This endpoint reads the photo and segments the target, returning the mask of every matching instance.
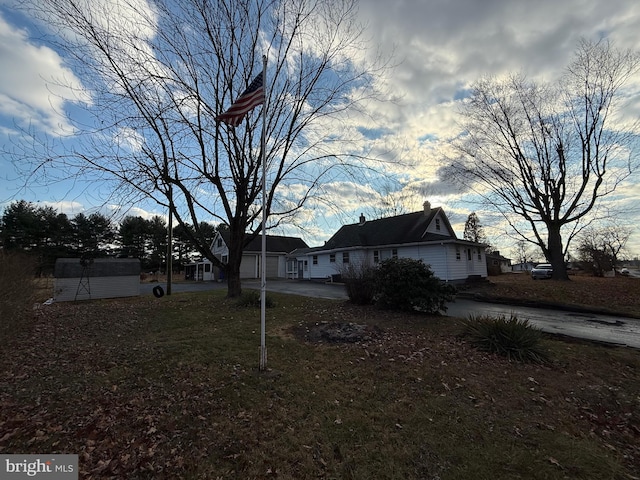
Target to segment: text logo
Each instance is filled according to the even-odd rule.
[[[23,455],[16,454],[12,455],[0,455],[0,479],[30,479],[34,478],[38,479],[57,480],[78,480],[78,455],[71,455],[67,454],[59,455],[37,455],[29,454]]]

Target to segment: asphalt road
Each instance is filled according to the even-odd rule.
[[[447,316],[466,318],[471,315],[509,316],[514,313],[519,319],[526,319],[531,323],[546,332],[611,344],[627,346],[640,349],[640,319],[539,308],[481,302],[460,298],[448,305]],[[348,298],[343,286],[304,281],[273,280],[267,282],[267,291],[329,299],[344,300]],[[192,291],[206,291],[226,288],[226,283],[204,282],[181,282],[172,284],[172,293]],[[150,283],[141,285],[141,294],[152,294],[153,287],[160,285],[166,290],[166,284]],[[243,288],[261,289],[260,281],[243,281]]]

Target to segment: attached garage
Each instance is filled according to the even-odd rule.
[[[240,267],[240,278],[246,279],[247,278],[258,278],[258,273],[259,271],[257,263],[257,259],[256,255],[243,255]]]
[[[242,258],[240,269],[240,277],[244,279],[251,279],[260,278],[261,274],[261,254],[245,254]],[[266,262],[266,278],[277,278],[281,277],[280,272],[280,257],[273,255],[267,255]]]
[[[273,256],[267,256],[266,261],[266,278],[279,278],[279,257]]]
[[[61,258],[56,260],[54,271],[54,301],[69,301],[136,296],[140,295],[140,263],[138,259],[95,259],[91,260],[76,258]]]

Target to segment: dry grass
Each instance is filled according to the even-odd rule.
[[[31,317],[32,305],[36,297],[33,275],[35,270],[33,261],[28,256],[17,254],[9,254],[0,250],[0,343],[4,343],[20,330],[28,327]]]
[[[640,468],[640,357],[636,351],[571,342],[545,340],[553,362],[548,365],[519,364],[475,349],[458,336],[460,325],[455,319],[395,314],[339,302],[274,294],[277,305],[266,313],[270,372],[258,374],[259,310],[237,307],[217,292],[205,294],[181,294],[165,297],[58,304],[38,310],[33,328],[5,347],[0,363],[0,453],[79,453],[81,478],[304,479],[308,478],[381,479],[635,479]],[[351,343],[317,343],[310,334],[317,324],[338,322],[365,324],[365,336]]]
[[[528,274],[515,273],[489,277],[489,284],[474,286],[471,291],[487,296],[499,299],[525,301],[535,304],[567,305],[624,314],[640,318],[640,278],[634,278],[618,276],[614,278],[601,278],[583,275],[570,276],[571,281],[543,280],[532,280]]]

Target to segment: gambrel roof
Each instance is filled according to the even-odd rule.
[[[343,226],[328,240],[321,250],[330,250],[342,248],[365,247],[408,244],[447,240],[454,240],[458,239],[441,207],[431,208],[428,213],[422,211],[353,224]],[[440,233],[429,232],[428,228],[437,218],[441,220]]]

